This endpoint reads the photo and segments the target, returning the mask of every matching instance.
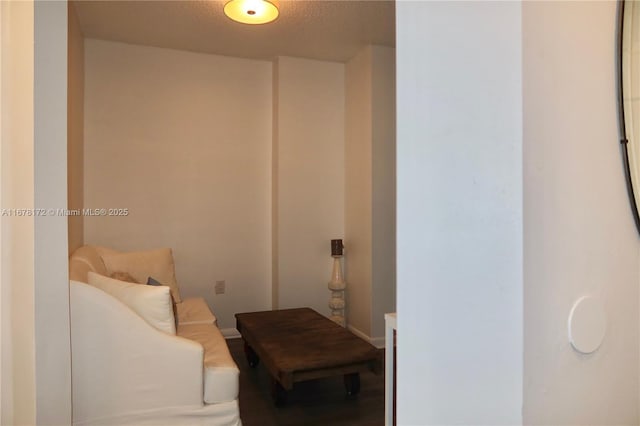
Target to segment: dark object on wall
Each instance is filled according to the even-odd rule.
[[[332,239],[331,242],[331,255],[334,256],[342,256],[343,254],[343,244],[342,239]]]

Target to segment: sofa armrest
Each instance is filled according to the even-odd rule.
[[[216,325],[217,320],[209,308],[205,300],[201,297],[195,297],[193,298],[183,298],[181,303],[176,303],[176,308],[178,320],[178,324],[184,325],[201,324],[211,324]]]
[[[125,305],[105,292],[83,283],[71,281],[70,286],[73,404],[73,416],[75,422],[89,422],[93,420],[160,408],[203,404],[203,347],[198,343],[160,331],[150,325]]]

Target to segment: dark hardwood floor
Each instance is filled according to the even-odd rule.
[[[231,353],[240,370],[240,390],[239,401],[241,418],[244,426],[380,426],[384,424],[384,374],[361,373],[361,389],[359,395],[347,398],[342,377],[338,377],[295,383],[293,391],[288,392],[286,404],[280,407],[275,406],[271,397],[271,380],[266,370],[260,365],[256,368],[250,368],[244,354],[242,339],[232,339],[227,341]]]

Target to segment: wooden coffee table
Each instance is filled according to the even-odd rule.
[[[337,324],[309,308],[290,309],[236,314],[237,327],[244,340],[246,357],[250,366],[255,368],[261,359],[273,379],[273,394],[276,404],[284,403],[286,399],[286,391],[292,389],[295,382],[303,381],[343,374],[347,395],[356,395],[360,388],[360,372],[369,370],[378,374],[381,370],[381,352],[373,346]]]

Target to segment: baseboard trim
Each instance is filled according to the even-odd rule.
[[[385,338],[383,337],[376,337],[370,339],[370,343],[374,346],[379,349],[385,348]]]
[[[220,329],[221,332],[225,339],[234,339],[239,338],[242,336],[236,328],[227,328],[225,329]]]
[[[360,330],[350,325],[346,327],[353,333],[357,336],[368,342],[377,348],[380,349],[385,347],[385,337],[371,337],[366,334]]]

